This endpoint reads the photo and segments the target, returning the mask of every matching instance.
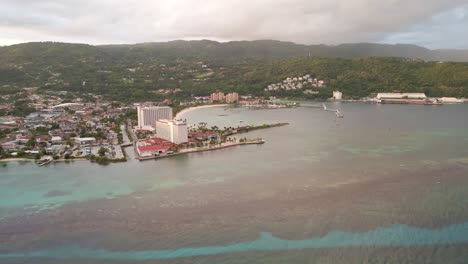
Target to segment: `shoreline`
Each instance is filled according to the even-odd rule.
[[[23,161],[30,162],[35,162],[38,160],[31,158],[8,158],[4,159],[0,159],[0,163],[15,162],[25,162]],[[79,157],[75,158],[65,159],[64,158],[53,160],[52,159],[51,163],[56,163],[80,161],[87,161],[92,162],[90,159]],[[122,161],[109,160],[110,163],[116,162],[120,162]]]
[[[6,158],[4,159],[0,159],[0,163],[5,162],[11,162],[26,161],[30,161],[34,162],[35,160],[36,159],[20,158]]]
[[[250,145],[257,145],[265,143],[266,142],[261,139],[260,140],[256,140],[248,142],[239,142],[226,145],[217,146],[209,147],[211,148],[195,149],[191,149],[189,150],[167,155],[161,156],[144,157],[144,158],[140,157],[136,159],[140,161],[152,160],[156,160],[158,159],[171,157],[183,155],[193,153],[197,153],[202,152],[211,151],[228,148],[237,146]]]
[[[211,105],[206,105],[194,106],[186,108],[185,108],[176,114],[175,119],[176,119],[181,115],[185,113],[187,113],[194,110],[199,109],[215,107],[222,107],[229,106],[229,104],[213,104]]]

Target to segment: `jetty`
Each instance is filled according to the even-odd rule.
[[[322,108],[326,111],[334,112],[336,116],[336,117],[341,118],[345,117],[344,116],[344,115],[340,110],[336,109],[331,109],[327,108],[325,104],[322,104]]]
[[[179,152],[163,155],[159,156],[143,157],[139,157],[137,158],[139,161],[152,160],[170,157],[193,153],[201,152],[210,151],[223,149],[237,146],[250,145],[254,145],[263,144],[266,142],[262,139],[256,139],[254,140],[250,140],[242,142],[236,142],[226,143],[216,146],[209,146],[183,150]]]

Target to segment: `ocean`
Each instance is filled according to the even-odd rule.
[[[30,162],[14,162],[0,163],[0,263],[354,263],[468,263],[468,104],[433,106],[405,105],[377,105],[358,103],[327,103],[328,108],[340,109],[345,118],[336,118],[336,114],[311,107],[319,103],[302,102],[302,107],[286,109],[250,109],[243,107],[218,107],[198,109],[182,114],[191,125],[206,122],[211,126],[224,127],[289,122],[288,126],[253,131],[237,137],[263,138],[266,143],[141,162],[134,160],[123,163],[100,165],[82,161],[62,162],[39,167]]]

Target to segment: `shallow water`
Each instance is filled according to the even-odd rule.
[[[274,255],[254,253],[260,251],[306,250],[332,248],[327,253],[331,260],[341,258],[339,247],[409,247],[410,253],[413,247],[462,245],[467,243],[468,181],[468,140],[468,105],[426,106],[402,105],[329,104],[329,108],[339,108],[346,117],[337,120],[333,113],[307,107],[273,110],[251,110],[244,108],[207,108],[188,112],[183,115],[192,124],[203,122],[221,127],[282,122],[290,122],[288,126],[250,132],[239,137],[263,137],[267,143],[260,146],[247,146],[144,162],[132,161],[104,166],[81,161],[54,164],[39,168],[28,162],[10,162],[0,170],[0,256],[33,259],[41,257],[67,259],[82,258],[116,260],[138,260],[189,257],[240,252],[250,252],[264,259]],[[455,256],[462,253],[457,249],[446,253]]]
[[[0,258],[25,258],[38,257],[68,259],[72,258],[124,260],[139,260],[166,259],[220,254],[250,251],[270,251],[300,249],[317,248],[351,247],[366,246],[402,246],[406,247],[413,246],[443,245],[445,244],[464,243],[468,243],[468,222],[461,224],[448,226],[435,230],[410,227],[405,225],[396,225],[380,228],[364,233],[356,233],[337,231],[333,231],[322,237],[299,240],[286,240],[274,237],[271,233],[266,232],[261,234],[257,240],[229,245],[193,248],[182,248],[171,250],[130,251],[122,252],[100,250],[86,249],[78,247],[68,247],[23,253],[0,254]]]

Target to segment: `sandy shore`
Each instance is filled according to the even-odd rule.
[[[229,105],[227,104],[214,104],[210,105],[205,105],[190,107],[184,109],[178,113],[177,113],[175,118],[178,119],[183,114],[192,111],[196,109],[208,108],[213,107],[224,107]]]
[[[21,161],[35,161],[34,159],[20,158],[8,158],[4,159],[0,159],[0,162],[6,162]]]

